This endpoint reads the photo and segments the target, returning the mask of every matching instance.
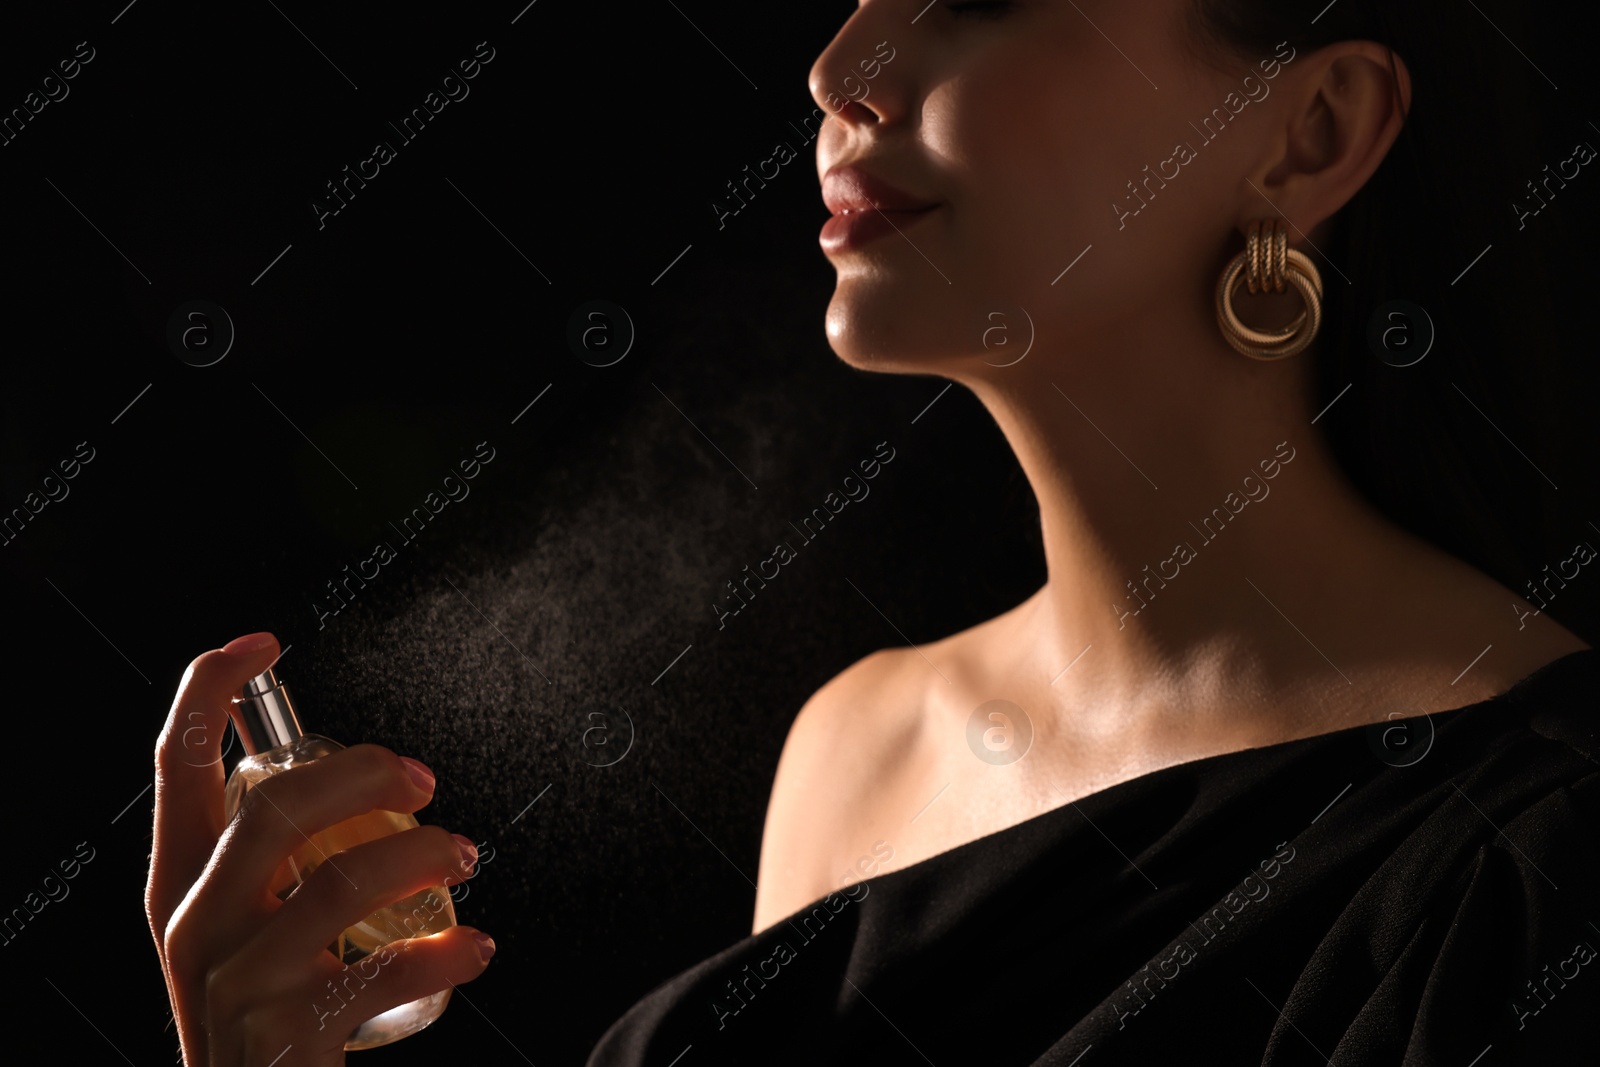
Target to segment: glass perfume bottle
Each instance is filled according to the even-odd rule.
[[[229,777],[225,791],[225,815],[231,820],[250,788],[270,776],[323,757],[345,747],[327,737],[304,733],[288,690],[270,668],[245,684],[242,697],[234,699],[232,718],[246,754]],[[434,886],[383,907],[347,929],[328,948],[346,967],[338,982],[329,981],[327,993],[311,1006],[322,1025],[337,1025],[336,1017],[347,1007],[359,1002],[359,992],[393,954],[389,946],[406,938],[437,933],[456,924],[451,897],[445,886]],[[284,900],[322,863],[346,848],[420,825],[411,814],[373,810],[313,834],[295,848],[276,873],[270,889]],[[344,1043],[345,1050],[378,1047],[419,1031],[439,1017],[448,1005],[450,989],[390,1009],[363,1022]]]

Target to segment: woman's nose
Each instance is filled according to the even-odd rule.
[[[895,41],[890,39],[894,31],[882,13],[891,5],[889,0],[868,0],[846,22],[813,64],[807,82],[812,97],[827,114],[845,123],[871,124],[889,122],[904,113],[904,60]],[[899,58],[900,69],[893,66]]]

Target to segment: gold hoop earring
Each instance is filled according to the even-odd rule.
[[[1323,286],[1317,266],[1301,252],[1287,247],[1287,225],[1280,219],[1251,221],[1246,234],[1246,249],[1234,257],[1223,271],[1216,292],[1217,319],[1224,337],[1235,350],[1252,359],[1270,361],[1294,356],[1308,347],[1321,327]],[[1282,292],[1291,283],[1300,295],[1305,307],[1292,323],[1280,331],[1258,331],[1243,324],[1232,305],[1242,276],[1249,293]]]

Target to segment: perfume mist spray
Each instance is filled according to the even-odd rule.
[[[323,757],[345,747],[329,738],[304,732],[289,692],[270,668],[245,684],[242,697],[234,699],[232,718],[246,754],[229,777],[225,791],[225,815],[232,819],[250,788],[270,776]],[[342,932],[328,950],[348,968],[337,985],[330,981],[327,995],[311,1007],[324,1025],[338,1025],[332,1020],[347,1007],[359,1003],[360,990],[394,954],[389,945],[406,938],[442,932],[456,923],[451,897],[444,886],[432,886],[378,910]],[[276,873],[270,890],[284,900],[323,862],[337,863],[336,854],[359,844],[420,825],[411,814],[373,810],[310,835],[296,847]],[[391,1009],[364,1021],[350,1036],[344,1047],[351,1050],[381,1046],[421,1030],[443,1014],[452,990],[448,989]]]

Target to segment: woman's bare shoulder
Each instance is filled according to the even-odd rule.
[[[863,876],[842,851],[856,846],[853,831],[870,823],[881,799],[894,796],[901,784],[922,770],[930,722],[930,684],[947,678],[966,683],[988,657],[984,651],[1004,642],[1026,604],[938,641],[915,646],[881,649],[857,661],[826,683],[804,704],[791,727],[777,766],[762,842],[754,929],[760,930],[835,889]]]
[[[759,931],[833,890],[840,879],[830,876],[832,850],[853,818],[870,799],[871,782],[881,783],[895,771],[889,753],[909,750],[917,733],[916,699],[908,690],[907,649],[885,648],[863,657],[828,681],[805,702],[791,726],[778,763],[764,825],[753,929]]]

